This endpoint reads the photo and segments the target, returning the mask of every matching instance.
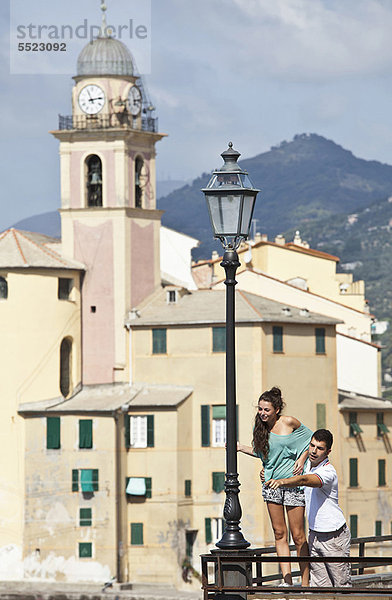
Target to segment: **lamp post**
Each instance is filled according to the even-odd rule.
[[[228,149],[221,154],[225,164],[218,170],[214,171],[207,187],[202,190],[205,194],[210,218],[214,233],[214,237],[220,239],[224,249],[223,259],[220,265],[225,269],[226,301],[226,469],[225,489],[226,497],[224,511],[226,526],[222,538],[216,545],[219,549],[228,550],[245,549],[250,545],[241,532],[239,525],[242,514],[239,498],[239,483],[237,469],[236,401],[235,347],[235,276],[239,263],[237,249],[242,241],[248,238],[256,197],[259,190],[254,188],[247,174],[237,163],[240,153],[234,150],[230,141]]]

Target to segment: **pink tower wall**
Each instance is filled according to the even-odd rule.
[[[145,298],[154,291],[155,285],[155,281],[154,270],[155,266],[154,247],[154,226],[152,222],[146,227],[139,226],[135,221],[131,221],[131,308],[136,306]]]
[[[114,381],[113,371],[115,360],[114,322],[113,230],[112,223],[108,221],[100,225],[90,227],[76,221],[74,225],[74,257],[86,265],[87,269],[82,288],[82,370],[83,384],[93,384],[110,383]],[[96,313],[91,312],[91,306],[96,306]]]

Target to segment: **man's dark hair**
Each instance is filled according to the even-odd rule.
[[[313,434],[312,438],[313,438],[317,441],[321,442],[321,441],[325,442],[327,451],[328,450],[330,450],[332,446],[333,442],[333,437],[332,433],[328,430],[324,429],[317,429]]]

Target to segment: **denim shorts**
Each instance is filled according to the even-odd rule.
[[[287,488],[283,487],[275,490],[265,486],[263,483],[262,488],[262,495],[265,502],[270,502],[286,506],[298,506],[305,507],[305,496],[303,488],[295,487],[297,488]]]

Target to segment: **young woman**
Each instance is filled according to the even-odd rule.
[[[304,510],[305,504],[303,488],[281,488],[273,490],[265,486],[264,482],[272,478],[279,479],[301,474],[308,455],[308,448],[313,432],[294,417],[281,415],[284,405],[280,389],[275,387],[261,395],[258,402],[258,411],[255,418],[252,447],[238,443],[237,447],[238,451],[261,459],[263,463],[263,468],[260,474],[263,484],[262,494],[268,510],[275,538],[276,551],[278,556],[289,556],[288,532],[286,524],[284,506],[286,509],[289,526],[298,556],[308,556],[308,548],[304,528]],[[283,577],[283,585],[292,585],[291,564],[286,562],[280,564]],[[300,563],[303,586],[309,586],[309,563]]]

